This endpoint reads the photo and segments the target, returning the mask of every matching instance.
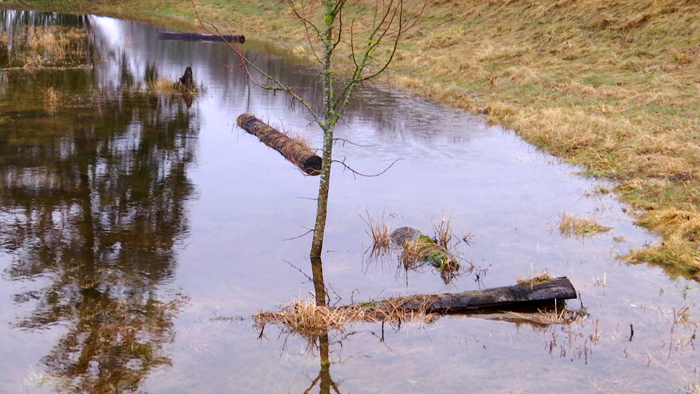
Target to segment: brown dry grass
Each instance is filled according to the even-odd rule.
[[[158,94],[174,94],[179,93],[179,84],[173,82],[173,81],[163,77],[160,77],[156,79],[148,82],[148,89]]]
[[[451,218],[442,218],[440,223],[437,225],[432,225],[435,233],[435,240],[437,244],[446,249],[448,249],[452,246],[451,243],[452,239]]]
[[[577,217],[568,213],[564,213],[560,215],[559,230],[564,237],[586,237],[591,236],[611,230],[613,228],[604,226],[591,219],[583,217]]]
[[[376,258],[388,255],[392,249],[392,240],[390,235],[391,231],[385,213],[375,219],[366,211],[367,218],[362,217],[362,220],[367,224],[368,228],[366,232],[372,240],[372,244],[370,254],[370,258]]]
[[[428,323],[435,320],[435,316],[427,313],[423,310],[413,311],[407,311],[398,304],[393,305],[391,299],[383,301],[385,305],[380,309],[373,308],[377,303],[365,303],[349,306],[335,307],[319,306],[312,300],[303,300],[297,299],[286,305],[276,312],[259,312],[253,316],[254,326],[259,329],[269,324],[276,324],[291,332],[307,335],[319,334],[330,330],[345,331],[348,324],[363,322],[376,322],[380,321],[389,323],[410,322]]]
[[[520,285],[532,286],[548,282],[554,279],[546,272],[545,272],[530,278],[526,278],[518,277],[517,282]]]
[[[694,251],[700,246],[700,240],[680,228],[670,230],[654,227],[653,216],[683,212],[694,216],[699,200],[700,143],[696,137],[700,121],[700,57],[697,45],[700,35],[695,22],[700,19],[700,2],[672,0],[543,0],[536,2],[520,0],[436,0],[431,2],[419,24],[405,36],[385,81],[433,100],[487,116],[490,121],[511,127],[526,140],[572,164],[583,166],[585,175],[609,178],[618,181],[616,192],[635,209],[642,212],[642,224],[664,235],[664,246],[646,248],[626,256],[631,261],[645,261],[672,267],[669,272],[697,278],[700,271],[700,263]],[[260,35],[304,48],[302,52],[313,58],[305,43],[303,27],[292,16],[285,2],[248,0],[226,3],[210,0],[199,0],[199,11],[204,18],[250,36]],[[111,2],[83,2],[86,9],[130,13],[147,9],[156,13],[179,14],[194,21],[194,14],[190,3],[171,0],[130,0],[115,5]],[[339,53],[340,71],[347,63],[347,53]],[[347,46],[340,45],[339,50],[347,52]]]

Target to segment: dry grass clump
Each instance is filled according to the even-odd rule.
[[[574,236],[579,237],[584,237],[591,236],[611,230],[613,228],[609,227],[603,226],[593,220],[583,217],[576,217],[568,213],[564,213],[560,216],[559,229],[563,237],[570,237]]]
[[[438,225],[432,225],[435,233],[435,240],[437,244],[446,249],[450,248],[452,239],[451,220],[450,218],[443,218]]]
[[[372,244],[370,254],[371,259],[387,255],[391,252],[392,246],[392,240],[390,234],[390,228],[385,215],[383,214],[375,220],[367,211],[367,218],[362,217],[362,219],[367,224],[368,228],[365,232],[372,238]]]
[[[168,79],[163,77],[159,77],[158,79],[152,80],[148,82],[148,89],[158,94],[175,94],[179,92],[179,83],[174,83]]]
[[[43,90],[43,99],[44,107],[47,112],[52,115],[56,114],[61,104],[62,94],[58,91],[52,87]]]
[[[319,334],[330,330],[345,331],[347,324],[363,322],[376,322],[381,321],[389,323],[408,322],[430,322],[434,320],[434,316],[427,314],[425,310],[411,311],[404,310],[400,304],[393,305],[391,299],[383,301],[381,310],[375,307],[378,303],[371,302],[348,306],[335,307],[319,306],[312,300],[301,300],[297,299],[286,305],[280,310],[276,312],[259,312],[253,316],[253,321],[256,328],[261,329],[268,324],[275,324],[283,327],[291,332],[305,334]]]
[[[516,282],[520,285],[532,286],[537,285],[551,281],[553,278],[546,272],[545,272],[530,278],[523,278],[519,276]]]

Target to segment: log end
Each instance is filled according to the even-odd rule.
[[[315,176],[320,175],[322,164],[322,158],[316,155],[311,156],[302,163],[301,167],[304,172],[309,175]]]

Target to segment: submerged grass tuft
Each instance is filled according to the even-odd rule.
[[[568,213],[564,213],[560,216],[559,229],[563,237],[584,237],[591,236],[611,230],[612,228],[601,225],[595,221],[584,217],[577,217]]]

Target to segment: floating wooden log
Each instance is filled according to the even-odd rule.
[[[244,113],[239,116],[237,120],[238,126],[257,137],[268,146],[276,150],[288,160],[299,167],[303,171],[307,174],[312,175],[319,175],[322,163],[322,158],[318,156],[308,147],[300,143],[289,138],[286,134],[282,133],[263,122],[251,114]]]
[[[193,33],[171,32],[159,32],[158,37],[162,40],[171,40],[194,41],[203,41],[222,42],[224,41],[243,44],[245,41],[245,36],[241,35],[221,35],[205,34]]]
[[[417,295],[398,297],[376,302],[370,302],[358,304],[356,306],[378,310],[392,310],[401,309],[408,312],[413,311],[422,311],[438,314],[476,311],[484,309],[492,309],[505,310],[541,304],[553,303],[559,301],[577,298],[576,291],[567,277],[560,277],[545,282],[534,284],[519,284],[510,286],[466,292],[423,295]]]

